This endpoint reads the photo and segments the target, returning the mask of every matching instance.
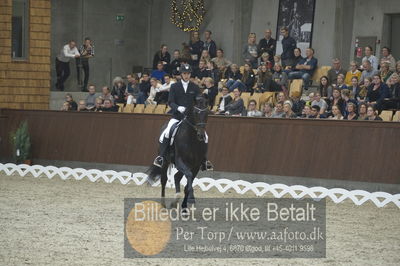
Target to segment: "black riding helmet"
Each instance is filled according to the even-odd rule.
[[[181,65],[179,70],[181,74],[184,73],[192,73],[192,67],[188,64],[183,64]]]

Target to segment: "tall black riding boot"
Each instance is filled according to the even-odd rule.
[[[169,141],[171,141],[167,138],[164,138],[162,143],[160,143],[159,150],[159,154],[155,159],[153,163],[153,165],[157,166],[158,167],[162,168],[165,161],[165,157],[166,157],[169,145]]]

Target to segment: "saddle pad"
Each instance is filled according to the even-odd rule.
[[[172,126],[172,134],[170,134],[170,146],[172,146],[174,142],[174,139],[176,135],[177,131],[179,127],[182,122],[183,121],[181,121],[177,123]]]

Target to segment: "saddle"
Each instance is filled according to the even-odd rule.
[[[180,125],[181,125],[182,121],[179,122],[174,124],[173,124],[171,128],[169,133],[170,139],[170,146],[173,146],[175,138],[176,135]]]

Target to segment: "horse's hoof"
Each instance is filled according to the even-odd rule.
[[[182,197],[182,193],[175,193],[175,199],[181,199]]]

